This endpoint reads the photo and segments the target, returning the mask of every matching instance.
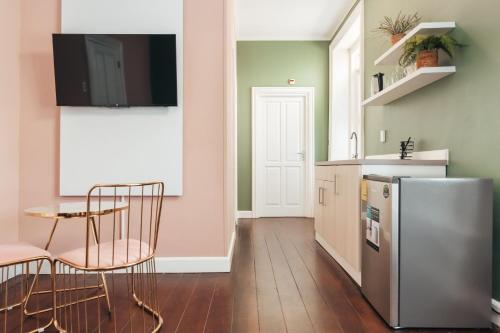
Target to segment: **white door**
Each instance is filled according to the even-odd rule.
[[[89,71],[90,83],[90,92],[92,105],[105,106],[110,106],[127,105],[125,77],[124,72],[123,51],[123,47],[121,42],[110,37],[105,36],[93,35],[91,36],[86,36],[86,47]]]
[[[254,192],[256,217],[308,216],[307,197],[310,193],[309,189],[306,160],[309,154],[307,143],[307,96],[298,94],[292,87],[288,95],[286,91],[287,88],[281,88],[282,92],[278,94],[257,94],[254,98],[254,129],[255,185]]]

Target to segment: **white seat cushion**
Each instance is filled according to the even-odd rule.
[[[66,252],[58,256],[57,259],[74,266],[78,268],[103,269],[131,264],[144,260],[152,254],[152,250],[147,243],[132,239],[128,239],[128,252],[127,249],[127,240],[115,240],[114,245],[114,259],[113,256],[113,242],[101,242],[98,253],[98,245],[89,246],[89,256],[88,265],[86,268],[86,248],[84,247]]]
[[[50,258],[50,253],[44,250],[27,243],[19,242],[14,243],[10,243],[0,244],[0,265],[4,265],[12,263],[34,259],[41,257],[46,257]]]

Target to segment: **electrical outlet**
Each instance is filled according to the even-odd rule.
[[[384,130],[380,130],[380,141],[381,143],[385,143],[386,141],[386,132],[388,131]]]

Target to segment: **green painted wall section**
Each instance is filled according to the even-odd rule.
[[[457,73],[383,107],[371,107],[365,110],[365,150],[367,154],[393,153],[398,151],[398,142],[410,136],[415,137],[417,150],[427,150],[449,148],[451,161],[448,171],[450,176],[481,177],[493,177],[495,182],[494,265],[494,297],[500,300],[500,37],[500,21],[496,13],[500,13],[500,0],[481,0],[477,1],[463,0],[408,0],[404,1],[384,0],[365,0],[365,94],[369,97],[369,76],[379,71],[389,73],[392,67],[375,67],[372,62],[390,46],[386,38],[372,32],[384,15],[395,16],[400,10],[404,13],[412,13],[418,11],[424,21],[456,21],[458,28],[452,33],[456,38],[469,46],[459,51],[454,61],[457,67]],[[381,129],[388,130],[386,143],[380,143],[378,139]]]
[[[296,86],[315,87],[315,161],[327,160],[328,132],[328,96],[329,66],[328,53],[329,41],[242,41],[237,43],[238,113],[238,211],[252,211],[252,174],[251,107],[251,87],[268,86],[288,86],[288,79],[293,77],[296,81]]]

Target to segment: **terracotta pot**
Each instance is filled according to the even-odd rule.
[[[426,51],[421,51],[417,54],[416,65],[417,69],[421,68],[422,67],[437,67],[438,65],[438,51],[436,50],[424,50]]]
[[[400,34],[392,35],[390,38],[392,45],[396,44],[399,40],[400,40],[407,34],[405,33],[398,33]]]

